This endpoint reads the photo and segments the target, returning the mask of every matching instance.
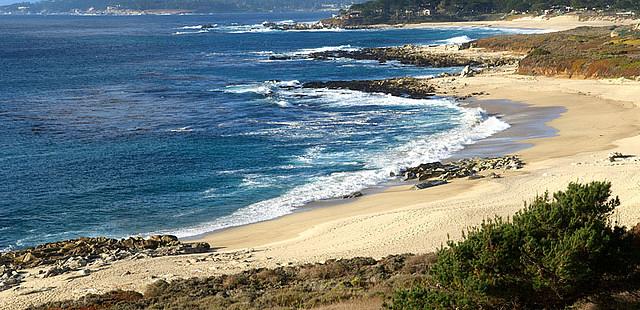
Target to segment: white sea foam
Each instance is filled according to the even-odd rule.
[[[225,87],[224,92],[227,93],[243,94],[246,93],[253,93],[265,95],[272,93],[272,89],[269,84],[259,83],[257,84],[235,85]]]
[[[203,30],[193,31],[179,31],[174,33],[174,35],[180,35],[197,34],[208,33],[209,31],[205,29],[201,29]]]
[[[468,36],[464,35],[460,36],[458,36],[450,38],[443,40],[439,40],[438,43],[450,45],[451,44],[461,44],[473,41],[473,39]]]
[[[359,49],[350,45],[341,45],[339,46],[325,46],[316,48],[312,48],[300,49],[290,53],[287,54],[292,55],[305,55],[313,53],[325,52],[334,51],[355,51]]]
[[[203,25],[192,25],[184,26],[176,28],[176,29],[187,30],[205,30],[202,32],[208,32],[208,31],[218,27],[218,24],[207,24]],[[190,33],[192,32],[188,32],[186,33]],[[200,32],[195,32],[198,33]]]
[[[339,46],[326,46],[315,48],[310,48],[300,49],[293,51],[288,52],[278,53],[271,51],[262,51],[254,52],[251,54],[262,56],[272,56],[287,57],[285,56],[294,57],[298,57],[308,55],[313,53],[317,53],[333,51],[355,51],[359,49],[350,45],[341,45]]]
[[[296,157],[297,161],[299,162],[308,164],[311,163],[319,157],[322,152],[324,148],[320,146],[314,146],[306,149],[304,154]]]
[[[230,85],[225,87],[223,91],[227,93],[243,94],[246,93],[254,93],[264,95],[271,95],[276,91],[281,88],[286,88],[299,87],[301,83],[297,80],[292,80],[288,81],[268,81],[260,83],[256,83],[235,85]]]
[[[253,173],[249,173],[251,174],[244,174],[243,178],[239,187],[244,188],[258,188],[269,187],[273,186],[273,182],[269,177],[259,174]]]
[[[217,31],[235,34],[250,33],[282,32],[339,32],[346,30],[342,28],[331,28],[309,29],[296,29],[284,30],[274,29],[269,27],[265,25],[266,21],[265,23],[244,25],[237,24],[237,23],[224,26],[217,27]],[[292,20],[287,20],[283,21],[276,22],[276,24],[286,25],[290,25],[296,22]],[[303,22],[307,24],[317,23],[315,22]]]
[[[171,132],[181,133],[186,132],[191,132],[194,130],[189,126],[185,126],[187,127],[182,127],[168,130]]]
[[[338,163],[364,166],[364,169],[353,172],[340,172],[310,178],[308,183],[293,188],[280,196],[253,204],[237,210],[231,214],[203,224],[171,232],[181,237],[190,236],[221,229],[271,219],[291,213],[297,208],[309,202],[340,197],[391,180],[390,172],[398,173],[403,168],[447,158],[467,145],[506,129],[509,125],[495,117],[489,116],[480,108],[460,108],[453,99],[439,98],[422,100],[396,97],[380,94],[371,94],[354,91],[319,89],[294,89],[276,90],[280,96],[294,96],[304,94],[310,100],[320,101],[324,104],[342,106],[359,106],[368,105],[391,106],[397,105],[412,106],[440,106],[459,111],[456,121],[459,126],[451,130],[413,139],[401,145],[382,151],[378,151],[365,154],[357,154],[355,150],[350,153],[328,153],[323,146],[309,146],[303,154],[295,158],[291,166]],[[242,186],[247,187],[268,186],[274,182],[261,175],[251,173],[243,175]],[[284,134],[291,130],[286,128],[267,133],[273,135]],[[271,86],[276,82],[265,82]],[[215,198],[215,192],[208,193]],[[368,119],[361,119],[365,124]],[[356,158],[364,161],[360,163]]]

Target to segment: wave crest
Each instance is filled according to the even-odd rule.
[[[458,106],[454,100],[445,98],[424,99],[420,100],[354,91],[331,90],[325,89],[280,88],[275,85],[297,85],[297,81],[265,82],[260,87],[270,86],[270,92],[282,97],[304,95],[309,104],[318,104],[361,107],[368,105],[385,106],[439,106],[458,111],[454,120],[461,125],[450,130],[412,139],[407,142],[395,147],[364,154],[331,153],[323,147],[317,145],[309,146],[303,154],[293,159],[292,163],[305,165],[338,163],[345,164],[345,160],[350,159],[361,170],[354,171],[336,172],[326,175],[311,177],[307,183],[294,187],[278,197],[258,202],[237,210],[231,214],[203,224],[171,232],[181,237],[190,236],[234,226],[242,225],[271,219],[291,213],[297,208],[311,202],[341,197],[392,180],[390,172],[398,173],[401,169],[427,162],[439,161],[447,158],[468,145],[506,129],[510,125],[495,117],[487,115],[481,108],[466,108]],[[243,181],[244,186],[267,186],[259,183],[264,179],[248,174]],[[246,88],[254,91],[258,88]]]

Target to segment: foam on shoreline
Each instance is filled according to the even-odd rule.
[[[406,143],[380,153],[369,154],[370,159],[362,170],[347,172],[337,172],[327,175],[312,177],[307,183],[293,188],[279,196],[252,204],[237,210],[231,214],[208,222],[176,230],[156,232],[174,234],[182,238],[195,236],[218,230],[272,219],[289,214],[312,202],[338,198],[359,191],[395,180],[391,175],[398,173],[401,169],[427,162],[438,161],[448,158],[468,145],[473,144],[511,126],[494,116],[490,116],[480,107],[461,107],[452,99],[445,98],[423,99],[422,100],[396,97],[388,95],[347,90],[309,89],[299,88],[299,81],[274,82],[270,81],[259,84],[239,85],[225,88],[225,91],[242,94],[251,93],[273,97],[284,108],[288,107],[287,98],[303,96],[322,99],[325,103],[338,106],[371,105],[379,106],[410,105],[442,106],[459,112],[458,121],[461,125],[451,130],[424,137],[418,137]],[[299,158],[302,164],[322,160],[330,163],[334,160],[343,160],[323,153],[323,148],[309,148],[307,156]],[[264,186],[268,180],[259,181],[265,176],[253,175],[242,181],[255,186]]]

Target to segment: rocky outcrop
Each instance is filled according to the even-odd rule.
[[[18,285],[22,280],[23,276],[20,274],[15,266],[7,265],[0,265],[0,291],[8,289]]]
[[[133,237],[126,239],[113,239],[104,237],[88,238],[83,238],[43,244],[35,247],[0,254],[0,269],[3,273],[2,280],[6,285],[5,276],[8,272],[28,268],[46,266],[51,266],[43,272],[42,277],[53,276],[71,271],[77,271],[90,264],[97,263],[109,263],[126,258],[134,258],[150,257],[208,252],[211,246],[206,243],[181,243],[177,237],[169,235],[156,235],[145,239],[141,237]]]
[[[407,97],[417,99],[422,99],[434,96],[436,90],[434,86],[429,84],[427,80],[414,78],[395,78],[397,79],[375,80],[334,81],[322,82],[310,82],[302,84],[304,88],[318,88],[341,89],[345,89],[368,92],[374,92],[390,94],[396,96]]]
[[[408,168],[401,172],[405,180],[416,180],[420,181],[435,180],[448,180],[467,177],[477,176],[479,172],[490,170],[515,170],[520,169],[524,166],[524,162],[517,156],[513,155],[504,157],[492,158],[468,159],[464,159],[447,163],[436,162],[423,164],[416,167]],[[494,173],[490,176],[496,178],[497,174]]]
[[[357,60],[375,60],[383,63],[389,61],[397,61],[403,64],[419,66],[442,67],[469,66],[497,66],[517,63],[520,58],[501,55],[489,56],[484,54],[464,53],[457,53],[449,51],[435,49],[431,47],[424,46],[404,45],[406,46],[394,47],[366,48],[355,50],[338,50],[315,52],[304,55],[275,55],[270,57],[271,60],[287,60],[295,58],[311,58],[319,60],[325,60],[343,58],[347,58]]]
[[[335,28],[335,26],[327,25],[321,22],[309,23],[294,23],[272,22],[264,22],[262,25],[267,28],[275,30],[287,31],[294,30],[300,31],[301,30],[315,30]]]

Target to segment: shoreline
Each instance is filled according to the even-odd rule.
[[[419,28],[444,28],[467,27],[486,27],[491,28],[543,30],[547,32],[554,32],[568,30],[581,26],[596,27],[619,25],[632,25],[640,23],[640,19],[625,19],[595,18],[588,20],[581,20],[579,16],[570,14],[561,16],[549,17],[540,16],[534,17],[524,17],[511,20],[481,21],[445,22],[429,22],[410,24],[400,24],[396,25],[386,24],[381,24],[371,25],[372,28],[402,28],[406,29]]]
[[[634,119],[640,117],[638,106],[640,102],[624,103],[606,98],[602,99],[574,93],[555,94],[556,98],[548,92],[537,92],[529,91],[523,101],[534,107],[548,108],[558,106],[566,108],[560,117],[548,121],[549,125],[558,130],[558,134],[551,137],[538,137],[522,141],[532,145],[520,151],[527,165],[523,171],[509,172],[504,180],[526,176],[531,177],[532,173],[554,160],[563,161],[577,157],[609,150],[616,148],[616,141],[633,136],[638,128],[634,121],[611,125],[619,130],[604,130],[609,135],[601,134],[596,137],[592,137],[594,131],[601,131],[597,128],[585,133],[585,128],[575,128],[592,124],[589,120],[578,122],[578,119],[619,118],[627,114]],[[451,184],[423,191],[412,191],[410,185],[405,184],[391,187],[380,193],[364,196],[352,202],[345,203],[333,208],[333,212],[327,208],[321,208],[305,212],[300,212],[269,221],[232,228],[222,232],[213,232],[198,240],[231,249],[260,246],[265,247],[276,246],[284,242],[302,239],[310,232],[318,229],[318,226],[327,225],[360,216],[374,216],[378,213],[382,213],[441,200],[444,195],[464,196],[465,192],[481,186],[491,187],[498,186],[502,181],[483,180],[479,181],[455,180]],[[517,99],[518,95],[510,95],[507,88],[486,97],[491,99],[510,98]],[[509,209],[513,212],[521,207],[521,201],[533,198],[534,193],[529,197],[524,197]],[[635,212],[625,224],[630,225],[640,219],[640,215]],[[603,82],[598,80],[574,81],[578,84],[598,84]],[[554,184],[557,189],[576,179],[570,178],[560,184]],[[551,82],[558,79],[552,78],[541,78]],[[519,76],[508,76],[509,79],[514,78],[518,80]],[[473,223],[466,223],[459,228],[463,228]],[[573,103],[559,104],[563,102],[578,101]],[[481,80],[486,77],[478,77],[473,80]],[[571,79],[560,82],[572,83]],[[380,207],[385,202],[390,203],[386,206]],[[433,245],[427,251],[436,249]],[[459,229],[451,229],[452,234]],[[607,158],[605,153],[601,158]],[[541,185],[540,190],[546,188]],[[385,254],[399,254],[393,252]],[[635,91],[640,92],[640,87]]]
[[[562,189],[571,181],[609,180],[613,185],[613,191],[623,202],[614,218],[627,227],[640,221],[640,160],[633,159],[614,163],[607,161],[607,152],[613,150],[628,154],[640,154],[640,82],[623,80],[573,80],[515,75],[510,70],[483,74],[468,78],[443,78],[433,81],[447,86],[451,95],[467,95],[482,89],[490,94],[476,97],[480,99],[505,99],[524,103],[537,107],[563,106],[567,111],[547,124],[559,131],[555,137],[531,139],[532,147],[519,152],[527,164],[522,170],[506,172],[501,179],[455,180],[449,184],[421,191],[411,190],[411,186],[401,186],[376,194],[368,195],[340,207],[319,208],[310,212],[300,212],[276,221],[254,224],[251,233],[219,234],[207,240],[214,249],[226,244],[226,248],[211,253],[124,260],[93,270],[86,276],[78,277],[72,274],[46,278],[29,275],[19,287],[0,292],[0,309],[19,309],[52,301],[78,298],[89,293],[103,293],[116,289],[143,292],[147,285],[158,280],[170,281],[179,278],[202,277],[234,273],[253,268],[270,268],[354,257],[382,257],[394,254],[433,252],[449,239],[458,239],[463,229],[494,216],[508,217],[522,208],[524,201],[528,201],[545,190],[554,191]],[[22,270],[30,275],[38,275],[42,267]],[[298,221],[305,216],[314,223]],[[261,242],[253,240],[258,235]]]
[[[481,100],[473,99],[458,101],[458,105],[464,108],[481,108],[490,116],[495,116],[509,124],[510,127],[489,137],[464,146],[462,150],[455,152],[448,158],[441,160],[443,162],[465,158],[505,156],[531,147],[526,141],[535,138],[552,137],[557,133],[553,128],[545,125],[550,121],[559,117],[565,110],[561,107],[536,107],[523,103],[497,99]],[[234,249],[258,246],[266,240],[277,241],[296,236],[293,232],[287,231],[288,235],[284,236],[279,233],[275,237],[271,232],[278,231],[278,227],[283,223],[287,225],[295,225],[291,222],[299,222],[313,225],[320,221],[310,220],[310,218],[327,218],[312,213],[325,208],[332,208],[329,212],[339,213],[341,208],[349,207],[351,203],[356,203],[364,197],[380,195],[389,192],[400,191],[413,187],[417,181],[397,179],[361,190],[362,197],[342,199],[338,197],[331,199],[310,202],[298,208],[291,213],[271,219],[242,225],[229,227],[192,236],[180,238],[180,240],[188,242],[208,242],[224,249]],[[304,225],[296,225],[298,234],[304,229]],[[250,241],[243,241],[242,235],[252,236]],[[305,214],[290,220],[284,218],[299,214]],[[256,234],[249,233],[257,230],[262,233]],[[225,246],[229,241],[233,245],[229,247]],[[444,187],[451,185],[447,183]]]

